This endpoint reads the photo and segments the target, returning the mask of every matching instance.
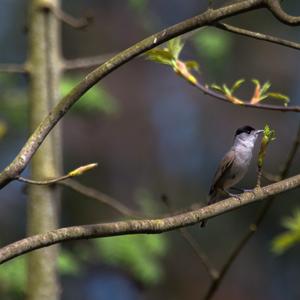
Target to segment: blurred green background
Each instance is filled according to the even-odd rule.
[[[230,147],[235,128],[248,124],[260,129],[266,122],[276,130],[277,139],[268,149],[266,168],[269,172],[278,172],[296,133],[300,117],[296,114],[242,108],[220,102],[202,94],[166,67],[139,57],[114,72],[98,84],[77,103],[62,121],[64,134],[64,165],[66,172],[88,162],[99,162],[99,168],[80,177],[80,181],[114,197],[129,207],[150,215],[166,214],[167,209],[160,199],[165,192],[176,209],[185,209],[196,203],[204,203],[212,176],[223,153]],[[62,299],[112,300],[125,299],[197,299],[203,295],[209,283],[209,278],[197,257],[177,231],[160,235],[128,236],[88,241],[76,241],[63,244],[59,262],[61,277]],[[124,49],[152,33],[206,10],[207,1],[111,0],[62,0],[63,8],[74,16],[93,15],[95,21],[86,30],[78,31],[62,25],[62,43],[64,56],[68,59],[114,53]],[[272,240],[287,229],[296,229],[291,238],[299,240],[299,213],[296,213],[300,195],[299,190],[279,196],[262,227],[241,253],[217,293],[215,299],[299,299],[300,254],[297,245],[284,252],[289,240],[285,235],[273,245],[276,253],[284,253],[278,256],[272,250]],[[181,56],[185,60],[197,60],[200,66],[200,76],[210,83],[226,83],[230,85],[241,77],[249,81],[241,88],[240,95],[246,98],[252,91],[251,78],[258,78],[262,83],[270,79],[273,90],[289,95],[292,105],[300,105],[299,70],[299,51],[238,36],[212,28],[204,28],[185,36],[186,44]],[[0,132],[7,131],[1,142],[1,167],[5,166],[13,159],[28,136],[27,123],[27,76],[0,73]],[[219,268],[253,219],[260,204],[256,203],[212,220],[204,231],[197,226],[189,229],[215,266]],[[0,63],[22,63],[26,57],[26,1],[12,0],[0,0]],[[5,245],[24,236],[26,219],[26,191],[23,184],[13,182],[0,193],[0,243]],[[64,188],[61,212],[61,225],[65,226],[125,219],[109,208]],[[244,14],[227,20],[232,24],[297,41],[300,37],[300,29],[287,27],[278,23],[266,10]],[[24,273],[25,263],[22,257],[0,266],[0,299],[23,299],[26,278]],[[64,73],[61,89],[62,94],[67,93],[89,70]],[[256,178],[255,162],[240,186],[246,188],[254,187]],[[296,1],[284,1],[287,12],[300,15],[300,4]],[[290,175],[299,172],[299,154],[294,162]],[[295,216],[292,222],[284,221],[285,229],[281,225],[283,216]],[[227,2],[213,1],[215,6]]]

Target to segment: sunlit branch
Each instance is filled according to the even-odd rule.
[[[0,64],[0,73],[16,73],[23,74],[28,72],[27,68],[25,64]]]
[[[2,263],[25,253],[41,248],[65,241],[123,235],[130,234],[160,233],[199,223],[199,222],[246,205],[296,188],[300,186],[300,174],[282,181],[260,188],[253,189],[253,192],[247,192],[240,195],[239,201],[234,197],[202,208],[179,214],[167,217],[152,219],[144,219],[123,221],[107,223],[68,227],[59,229],[25,238],[0,249],[0,262]]]
[[[117,200],[97,190],[90,187],[84,185],[74,180],[69,180],[65,181],[62,181],[58,183],[73,190],[85,196],[98,201],[102,204],[104,204],[112,208],[118,212],[119,213],[125,216],[136,217],[140,217],[143,215],[142,214],[136,211],[130,209],[123,204]]]
[[[217,23],[212,25],[215,26],[215,27],[229,32],[244,36],[253,38],[259,40],[261,40],[280,45],[299,50],[300,48],[300,43],[298,43],[283,39],[273,36],[261,33],[248,30],[238,27],[234,26],[224,23]]]
[[[228,103],[242,107],[269,110],[279,111],[284,112],[300,112],[300,106],[289,106],[261,104],[253,104],[245,102],[238,104],[231,102],[226,96],[211,89],[206,85],[199,82],[193,84],[193,87],[194,86],[200,90],[205,94],[213,97],[218,100],[224,101]]]
[[[75,29],[83,29],[90,25],[92,21],[92,17],[88,17],[76,18],[65,12],[63,10],[56,7],[48,6],[50,7],[45,7],[47,8],[54,14],[57,19]]]
[[[84,173],[98,166],[98,164],[97,163],[93,163],[91,164],[85,165],[78,168],[74,170],[69,172],[68,174],[54,178],[51,178],[42,180],[38,180],[28,179],[20,176],[16,177],[16,181],[17,180],[24,183],[36,185],[49,185],[53,184],[58,183],[67,179],[72,178],[76,176],[82,175]]]
[[[102,64],[116,54],[114,53],[107,53],[109,54],[105,54],[97,56],[91,57],[81,58],[66,60],[63,61],[63,66],[64,70],[71,70],[82,69],[87,68],[96,67]]]
[[[216,279],[219,275],[217,271],[212,265],[208,258],[202,250],[197,242],[189,232],[186,228],[179,228],[178,232],[179,232],[181,236],[187,243],[188,244],[199,259],[199,260],[204,267],[208,274],[212,280]],[[171,204],[169,197],[165,194],[164,193],[161,197],[162,202],[166,205],[169,211],[169,213],[174,213],[174,210]]]

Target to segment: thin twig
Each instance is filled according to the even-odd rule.
[[[51,185],[56,183],[67,179],[71,177],[70,175],[64,175],[62,176],[61,176],[54,178],[42,180],[34,180],[26,178],[19,176],[16,179],[21,182],[34,185]]]
[[[98,164],[96,163],[92,163],[76,168],[76,169],[69,172],[68,174],[60,176],[53,178],[46,179],[42,180],[37,180],[29,179],[19,176],[18,175],[15,179],[21,182],[34,185],[49,185],[53,184],[58,183],[67,179],[77,176],[81,175],[86,172],[91,170],[98,166]]]
[[[107,53],[109,54],[105,54],[92,57],[82,58],[66,60],[63,61],[63,66],[64,70],[68,70],[81,69],[94,67],[98,66],[102,64],[116,54],[114,53]]]
[[[205,94],[209,95],[219,100],[235,105],[242,107],[253,108],[259,109],[270,110],[285,112],[300,112],[300,106],[281,106],[277,105],[257,104],[253,104],[245,102],[239,104],[231,102],[225,95],[219,93],[214,91],[211,89],[205,84],[203,84],[199,82],[191,84],[194,86]]]
[[[197,242],[189,232],[186,228],[179,228],[178,232],[179,232],[182,237],[192,249],[194,252],[198,257],[201,263],[204,267],[208,274],[212,280],[216,279],[219,275],[216,269],[213,267],[208,258],[202,250]],[[170,201],[169,197],[165,194],[164,193],[161,197],[162,202],[165,204],[169,211],[169,213],[174,213],[174,210],[170,202]]]
[[[217,279],[213,280],[204,298],[206,300],[211,299],[217,290],[227,272],[240,253],[247,243],[257,230],[260,225],[264,219],[267,213],[270,209],[275,199],[276,195],[274,195],[265,202],[259,210],[255,219],[253,223],[251,223],[246,232],[239,242],[233,250],[229,257],[222,268]],[[279,176],[281,180],[287,176],[300,144],[300,123],[297,134],[287,158],[286,162]]]
[[[198,257],[202,264],[205,268],[211,279],[214,280],[218,278],[220,276],[218,272],[211,264],[206,254],[204,254],[199,244],[189,232],[186,228],[180,228],[179,231],[182,237],[190,246]]]
[[[59,184],[69,188],[85,196],[96,200],[112,208],[122,215],[132,217],[141,217],[144,216],[140,213],[131,209],[130,209],[123,204],[117,200],[97,190],[90,187],[88,187],[74,180],[69,179],[68,181],[60,181]]]
[[[3,73],[14,73],[23,74],[28,72],[26,64],[0,64],[0,72]]]
[[[51,11],[55,16],[58,19],[64,23],[75,29],[83,29],[90,25],[93,19],[90,17],[88,17],[76,18],[68,14],[61,9],[57,8],[49,7]]]
[[[252,193],[247,192],[240,195],[238,202],[235,196],[208,206],[172,216],[148,219],[139,219],[97,224],[77,226],[62,228],[44,233],[28,237],[6,246],[0,249],[0,263],[4,262],[31,251],[65,241],[123,235],[132,234],[157,234],[196,224],[204,220],[238,208],[270,197],[271,196],[298,188],[300,185],[300,174],[279,182],[260,188],[255,188]]]
[[[238,27],[234,26],[224,23],[217,23],[211,25],[219,29],[233,33],[244,36],[249,37],[256,39],[265,41],[287,47],[299,50],[300,48],[300,43],[298,43],[283,39],[273,36],[261,33],[248,30]]]

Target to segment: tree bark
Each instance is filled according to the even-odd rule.
[[[29,84],[29,101],[30,107],[29,111],[30,129],[31,133],[38,125],[56,103],[59,98],[59,84],[61,68],[59,32],[59,25],[48,6],[57,7],[60,0],[31,0],[29,3],[29,17],[28,21],[29,29],[28,52]],[[59,298],[59,289],[57,275],[57,245],[46,249],[35,251],[29,255],[28,260],[27,279],[28,277],[27,294],[27,300],[39,300],[43,299],[54,300]],[[58,227],[59,192],[58,187],[46,186],[30,186],[28,190],[28,207],[27,234],[32,235],[52,230]],[[31,167],[31,177],[40,179],[44,178],[55,177],[60,174],[61,160],[60,128],[56,127],[54,131],[50,134],[45,143],[41,146],[32,160]]]

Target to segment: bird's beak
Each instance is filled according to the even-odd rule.
[[[256,130],[255,132],[257,135],[264,132],[264,130]]]

